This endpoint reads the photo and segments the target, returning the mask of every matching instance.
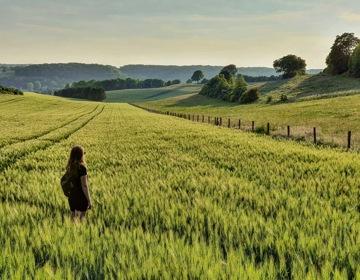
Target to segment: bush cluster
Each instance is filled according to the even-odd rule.
[[[0,94],[8,94],[19,95],[23,95],[23,92],[17,89],[13,88],[8,88],[0,85]]]
[[[225,101],[234,102],[245,103],[249,103],[253,102],[259,98],[259,93],[257,88],[247,89],[247,84],[242,76],[240,74],[235,80],[235,75],[234,71],[230,71],[228,65],[222,69],[220,73],[208,81],[201,89],[200,94],[208,96],[213,98],[217,98],[221,99]]]

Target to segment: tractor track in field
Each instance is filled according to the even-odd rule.
[[[51,129],[47,130],[36,135],[30,136],[31,137],[16,140],[7,144],[1,145],[0,143],[0,153],[1,151],[1,150],[9,146],[24,142],[36,139],[38,139],[58,130],[76,121],[84,116],[91,114],[95,112],[99,106],[98,104],[92,111],[91,111],[81,114],[78,116],[63,124],[58,127]]]
[[[0,101],[0,104],[13,103],[22,101],[22,99],[10,99],[8,100]]]
[[[38,134],[30,136],[31,137],[16,140],[7,144],[1,146],[1,143],[0,146],[0,153],[2,149],[9,146],[14,145],[18,143],[25,142],[30,140],[39,139],[39,138],[51,133],[64,127],[76,121],[84,116],[94,113],[100,105],[97,105],[92,111],[86,112],[76,117],[65,123],[64,123],[58,127],[44,131]]]
[[[99,108],[99,104],[95,109],[88,113],[85,113],[78,117],[50,131],[38,135],[29,139],[6,145],[0,148],[0,173],[7,169],[13,165],[19,160],[24,157],[30,154],[38,152],[38,151],[47,149],[52,146],[58,143],[67,139],[72,135],[87,125],[91,121],[102,113],[105,107]],[[81,118],[90,114],[90,116],[82,121],[72,129],[68,130],[59,137],[55,137],[51,139],[38,139],[63,128],[70,125]],[[23,144],[27,142],[30,142],[30,147],[27,149],[20,149],[13,152],[9,152],[3,158],[1,155],[4,151],[6,149],[17,144]],[[38,144],[31,147],[30,141],[34,140],[39,140]]]

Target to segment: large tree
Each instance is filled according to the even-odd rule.
[[[360,44],[358,44],[358,45],[353,52],[349,60],[349,75],[353,77],[360,78]]]
[[[203,72],[200,70],[196,70],[193,74],[191,78],[191,80],[198,82],[201,81],[204,77]]]
[[[228,70],[234,77],[236,75],[237,71],[237,69],[235,65],[234,64],[231,64],[226,66],[220,71]]]
[[[234,76],[229,70],[225,69],[223,69],[219,74],[224,76],[224,77],[230,85],[234,84],[235,80]]]
[[[303,76],[306,72],[306,61],[301,58],[297,56],[290,54],[274,61],[273,66],[277,73],[278,72],[284,72],[282,76],[284,78],[289,78],[293,77],[298,74]]]
[[[340,36],[336,36],[336,38],[329,54],[326,59],[327,69],[326,67],[326,72],[333,75],[340,75],[348,71],[349,60],[352,53],[357,46],[360,42],[359,38],[355,37],[353,33],[345,33]]]

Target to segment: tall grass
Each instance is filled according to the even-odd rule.
[[[45,140],[32,131],[33,139],[21,139],[21,145],[4,140],[0,153],[13,156],[11,161],[0,159],[0,279],[184,279],[356,279],[360,277],[360,234],[359,183],[360,155],[352,153],[343,153],[325,148],[315,148],[287,141],[275,141],[265,137],[149,113],[125,104],[105,104],[103,110],[98,103],[64,101],[48,97],[39,101],[35,95],[25,95],[26,100],[17,109],[29,110],[32,102],[43,102],[47,109],[38,112],[38,118],[45,118],[66,104],[69,115],[55,121],[48,128],[40,126],[40,133],[52,129]],[[59,185],[59,179],[64,169],[69,151],[74,144],[82,144],[86,151],[90,186],[94,205],[84,223],[72,223],[69,217],[67,204]],[[87,121],[64,132],[64,119],[72,120],[74,114],[82,115],[84,107],[88,113],[82,116]],[[31,130],[38,123],[30,118],[26,125]],[[10,128],[1,117],[0,124],[4,131]],[[32,141],[45,141],[45,146],[33,145]],[[7,105],[0,103],[0,111],[7,110]]]

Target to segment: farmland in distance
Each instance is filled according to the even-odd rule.
[[[360,277],[360,229],[359,182],[360,156],[356,153],[346,153],[332,149],[310,146],[285,140],[275,141],[268,137],[147,112],[126,104],[108,104],[74,101],[27,93],[23,96],[0,96],[0,123],[2,130],[0,137],[0,279],[7,279],[184,279],[356,279]],[[59,184],[70,149],[75,144],[84,145],[86,152],[90,186],[94,206],[84,224],[73,224],[69,217],[67,204]]]
[[[291,139],[309,142],[313,142],[313,127],[317,128],[317,143],[343,149],[347,147],[347,140],[348,132],[352,131],[351,146],[354,151],[360,151],[360,113],[357,109],[360,105],[360,80],[343,76],[331,77],[324,75],[307,75],[279,81],[254,85],[250,87],[259,87],[260,99],[254,103],[245,105],[236,103],[232,103],[194,93],[155,101],[145,100],[136,102],[139,106],[163,112],[169,112],[194,116],[204,117],[206,123],[209,116],[213,124],[215,117],[222,117],[224,126],[228,125],[229,118],[233,128],[237,128],[240,120],[242,129],[247,131],[251,130],[253,120],[255,125],[255,130],[265,131],[269,122],[270,128],[270,134],[275,137],[286,137],[288,125],[291,129]],[[281,95],[286,95],[289,99],[285,102],[279,101]],[[269,97],[273,98],[271,102],[266,102]]]

